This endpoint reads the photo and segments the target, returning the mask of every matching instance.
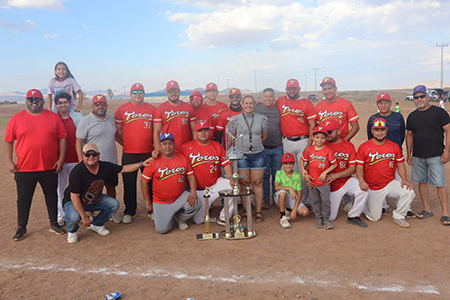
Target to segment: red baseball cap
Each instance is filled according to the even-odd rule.
[[[107,98],[103,95],[100,94],[93,96],[92,104],[94,104],[102,102],[107,103]]]
[[[320,85],[322,88],[323,86],[323,85],[328,83],[333,84],[336,88],[336,81],[331,77],[325,77],[322,81]]]
[[[293,154],[291,153],[284,153],[282,157],[282,161],[280,162],[285,163],[295,163],[295,158]]]
[[[234,95],[241,95],[241,91],[240,90],[236,88],[232,88],[231,90],[230,88],[229,95],[229,96]]]
[[[209,122],[205,120],[201,120],[197,122],[195,130],[198,131],[202,129],[209,129],[211,128],[211,124],[209,124]]]
[[[214,83],[209,83],[206,85],[205,92],[209,90],[218,90],[217,85]]]
[[[326,128],[321,126],[316,126],[318,127],[315,127],[313,131],[313,135],[315,135],[317,133],[322,133],[326,135],[328,135],[327,129]]]
[[[289,79],[286,84],[286,88],[294,87],[298,88],[300,87],[299,84],[298,80],[294,79]]]
[[[389,94],[385,93],[382,93],[378,95],[377,98],[377,102],[382,101],[380,100],[384,100],[391,101],[392,103],[391,96]]]
[[[378,118],[374,120],[372,124],[372,128],[387,128],[387,124],[385,120],[386,119],[380,118]]]
[[[166,85],[166,90],[167,90],[171,89],[176,88],[180,89],[178,82],[177,82],[173,80],[169,81]]]
[[[26,95],[26,98],[34,98],[32,97],[43,99],[43,96],[41,92],[37,89],[32,89],[28,91]]]
[[[333,131],[339,129],[341,129],[341,124],[339,120],[335,118],[332,118],[322,122],[323,123],[319,126],[323,126],[328,131]]]
[[[145,92],[144,86],[140,83],[136,83],[131,86],[130,93],[136,90],[140,90]]]

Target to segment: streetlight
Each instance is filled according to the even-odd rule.
[[[314,90],[316,95],[317,95],[316,88],[316,84],[317,86],[316,81],[316,74],[317,70],[321,69],[319,68],[311,68],[314,70],[315,74],[315,79]]]
[[[448,47],[448,44],[439,44],[441,45],[436,44],[436,47],[440,47],[441,49],[441,76],[440,87],[442,90],[443,84],[443,75],[444,77],[443,70],[443,49],[444,47]]]
[[[304,75],[300,75],[305,77],[305,93],[307,90],[307,74],[302,74]]]

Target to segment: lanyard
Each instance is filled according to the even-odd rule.
[[[254,114],[252,115],[252,119],[250,125],[249,124],[244,112],[242,115],[249,131],[249,144],[250,142],[249,152],[251,152],[253,148],[251,144],[252,144],[252,131],[254,119]]]

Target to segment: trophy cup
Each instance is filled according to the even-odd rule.
[[[203,196],[205,199],[205,208],[206,212],[205,219],[205,233],[201,234],[197,234],[196,239],[197,237],[197,241],[210,240],[215,239],[219,239],[219,234],[217,233],[211,233],[210,230],[210,222],[215,222],[215,220],[211,221],[209,214],[209,202],[210,194],[209,196],[210,188],[211,187],[205,187],[205,195]]]
[[[252,222],[251,201],[250,196],[255,193],[249,188],[240,190],[239,185],[239,178],[244,178],[244,175],[238,175],[238,166],[237,161],[243,158],[243,154],[236,149],[236,145],[242,145],[243,141],[243,135],[235,135],[229,132],[228,127],[226,129],[225,145],[227,157],[232,163],[233,174],[231,178],[233,182],[233,187],[230,194],[226,188],[223,192],[219,192],[219,195],[224,198],[225,224],[225,231],[221,231],[221,236],[226,239],[232,240],[239,239],[246,239],[256,237],[256,233],[252,228]],[[243,202],[245,198],[247,209],[247,220],[246,225],[242,223],[242,218],[239,214],[237,200],[240,196]],[[228,198],[233,197],[234,213],[233,220],[235,224],[230,225],[229,207]]]

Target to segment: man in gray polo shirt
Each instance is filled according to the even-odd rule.
[[[83,161],[83,146],[88,143],[92,143],[96,144],[102,156],[102,161],[105,161],[117,164],[117,151],[115,141],[116,125],[114,116],[107,112],[108,104],[105,95],[94,95],[92,102],[92,112],[81,119],[76,130],[76,149],[79,161]],[[111,197],[116,198],[115,186],[105,185],[107,189],[107,194]]]
[[[267,138],[263,144],[266,163],[263,182],[264,195],[263,196],[263,209],[269,209],[271,196],[274,193],[270,193],[272,182],[272,191],[275,191],[275,176],[277,171],[281,169],[281,162],[283,153],[282,138],[282,134],[280,122],[281,116],[278,108],[274,106],[275,98],[274,90],[271,88],[266,88],[263,92],[263,96],[262,103],[258,103],[255,108],[255,112],[262,115],[265,115],[268,119],[269,124]],[[270,180],[270,176],[272,176],[272,180]]]

